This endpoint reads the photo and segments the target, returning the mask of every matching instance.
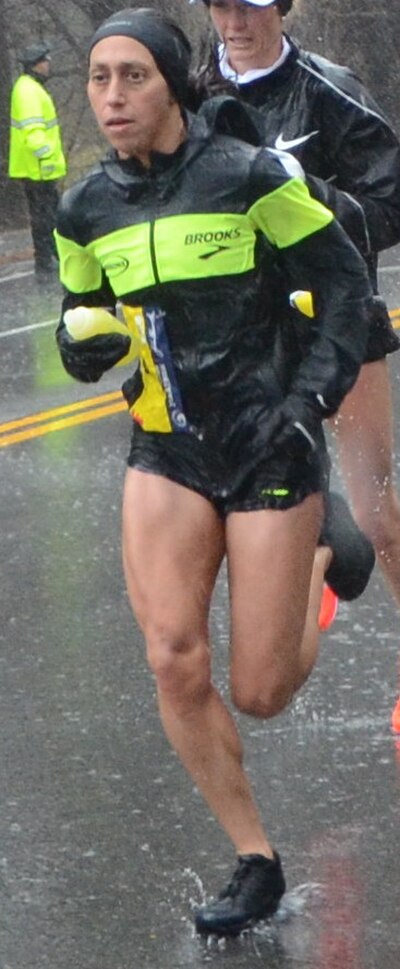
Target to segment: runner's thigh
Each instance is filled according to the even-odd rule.
[[[364,495],[364,500],[370,493],[372,501],[375,493],[390,482],[392,466],[393,429],[390,377],[386,359],[363,365],[355,385],[346,397],[333,424],[347,485],[356,504]]]
[[[227,550],[231,605],[232,682],[243,677],[247,679],[267,675],[273,663],[277,669],[289,661],[296,663],[300,649],[307,609],[314,556],[322,519],[322,499],[320,494],[314,494],[295,507],[284,511],[268,510],[231,514],[227,524]]]
[[[150,620],[168,626],[172,623],[188,625],[198,622],[206,616],[214,583],[224,552],[224,534],[221,522],[212,504],[198,494],[164,477],[134,469],[128,469],[125,481],[123,508],[123,557],[127,586],[132,606],[140,623],[145,630]]]

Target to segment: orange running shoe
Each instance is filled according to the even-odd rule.
[[[395,733],[400,733],[400,697],[399,697],[392,713],[392,728]]]
[[[326,631],[332,624],[336,616],[339,600],[336,594],[326,582],[324,584],[321,601],[318,621],[319,629],[322,631]],[[400,700],[399,702],[399,722],[400,720]]]

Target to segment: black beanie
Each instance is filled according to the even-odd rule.
[[[160,72],[164,77],[179,103],[184,103],[186,97],[191,53],[191,45],[185,34],[174,21],[160,12],[149,8],[127,8],[119,11],[105,20],[95,32],[90,42],[89,55],[95,45],[104,38],[117,35],[127,36],[139,42],[149,50],[153,57]]]

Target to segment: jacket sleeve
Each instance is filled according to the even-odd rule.
[[[295,290],[310,290],[313,294],[316,310],[316,319],[313,323],[313,338],[294,376],[289,391],[306,397],[327,417],[335,412],[356,380],[364,357],[372,309],[372,293],[365,262],[343,229],[328,210],[312,197],[303,181],[298,178],[292,178],[254,203],[249,213],[253,221],[277,250],[288,295]]]
[[[56,246],[59,259],[59,267],[60,279],[64,289],[64,294],[60,321],[57,328],[57,340],[65,329],[64,316],[66,311],[81,305],[89,307],[101,307],[113,312],[115,311],[116,299],[101,266],[85,245],[82,245],[75,240],[80,233],[80,226],[76,227],[73,212],[76,205],[74,198],[74,189],[66,192],[59,203],[55,236]]]
[[[328,182],[313,175],[307,175],[307,183],[313,195],[331,209],[363,256],[389,248],[400,241],[400,144],[394,132],[365,88],[354,75],[349,74],[348,91],[339,90],[332,84],[326,86],[322,99],[321,112],[322,134],[326,158],[334,175]]]
[[[364,359],[372,310],[372,292],[365,263],[338,222],[334,220],[328,225],[284,250],[280,253],[285,275],[291,290],[310,290],[313,294],[316,313],[316,325],[314,329],[314,338],[309,347],[309,351],[302,361],[292,382],[289,391],[319,402],[326,417],[335,413],[344,398],[354,384]]]

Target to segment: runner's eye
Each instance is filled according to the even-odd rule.
[[[96,84],[100,84],[105,83],[108,78],[108,76],[105,72],[101,71],[95,71],[89,75],[89,81]]]
[[[142,83],[146,79],[146,75],[144,71],[135,69],[131,69],[126,72],[126,76],[127,80],[134,84],[138,84]]]

